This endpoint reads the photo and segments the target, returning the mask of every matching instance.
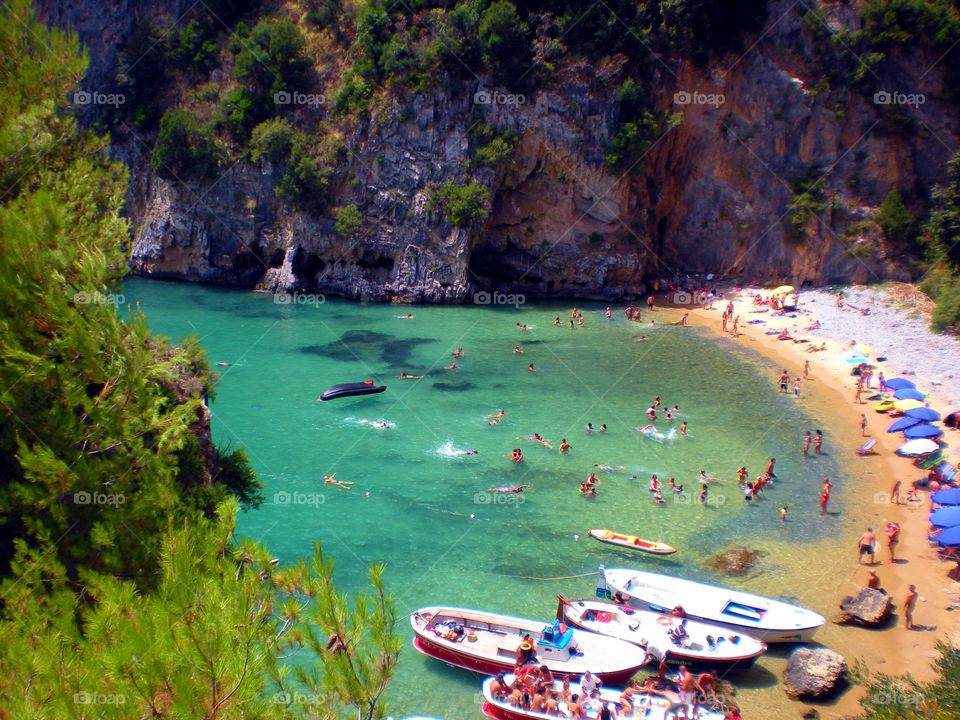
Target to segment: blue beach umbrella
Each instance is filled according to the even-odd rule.
[[[925,424],[921,424],[910,427],[904,430],[904,436],[909,439],[924,438],[936,438],[943,434],[943,431],[939,428]]]
[[[942,508],[933,512],[929,517],[930,524],[939,528],[946,528],[960,526],[960,507],[956,506]]]
[[[895,392],[893,397],[898,400],[905,399],[923,400],[925,397],[924,393],[912,388],[903,388]]]
[[[938,491],[931,496],[931,500],[935,503],[947,506],[960,506],[960,488],[950,488]]]
[[[904,417],[899,419],[889,426],[887,430],[888,433],[901,432],[916,425],[921,424],[922,421],[918,419],[910,417]]]
[[[936,542],[943,547],[960,546],[960,526],[954,526],[944,530],[936,537]]]
[[[926,407],[909,409],[905,414],[909,417],[928,422],[941,420],[941,416],[938,412]]]
[[[845,357],[846,363],[857,364],[867,363],[868,359],[865,357],[857,355],[849,356]]]
[[[894,390],[907,389],[915,389],[915,384],[907,379],[901,378],[892,378],[884,381],[884,386]]]

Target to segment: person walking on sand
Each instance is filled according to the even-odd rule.
[[[807,457],[809,448],[812,440],[810,432],[806,430],[805,434],[802,449],[802,453],[803,457]]]
[[[865,414],[861,413],[860,427],[862,436],[866,436],[867,419]]]
[[[793,386],[793,393],[796,398],[799,398],[800,394],[801,385],[801,381],[799,377],[796,377]]]
[[[896,480],[891,491],[890,499],[893,504],[900,505],[901,503],[900,491],[901,485],[901,480]]]
[[[862,404],[861,396],[863,389],[863,382],[862,378],[858,378],[855,390],[855,396],[854,400],[855,404]]]
[[[725,334],[728,330],[728,315],[725,310],[722,316],[722,330]]]
[[[810,368],[810,361],[806,360],[804,365],[803,372],[803,376],[805,380],[807,379],[809,374]]]
[[[738,327],[740,317],[738,314],[734,319],[732,330],[732,333],[735,338],[739,338]]]
[[[914,629],[913,618],[913,612],[918,596],[915,585],[910,584],[903,604],[905,627],[906,629],[910,630]]]
[[[862,564],[864,554],[870,554],[870,565],[875,564],[875,551],[874,546],[875,540],[875,536],[871,528],[868,527],[866,531],[861,535],[858,541],[858,564]]]
[[[816,436],[814,442],[814,451],[815,455],[820,455],[823,442],[823,434],[820,429],[816,429],[815,432]]]

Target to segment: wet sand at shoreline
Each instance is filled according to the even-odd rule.
[[[960,584],[947,576],[955,563],[940,561],[926,540],[929,506],[928,493],[921,492],[922,502],[897,505],[888,500],[895,479],[902,480],[901,496],[924,472],[913,466],[912,461],[894,454],[903,437],[885,432],[891,420],[873,410],[870,403],[853,404],[855,380],[841,356],[842,344],[828,339],[826,352],[805,353],[806,344],[780,341],[764,332],[798,322],[785,319],[782,324],[744,325],[754,307],[749,299],[734,299],[735,315],[741,315],[740,338],[721,334],[722,305],[718,302],[714,310],[694,308],[687,323],[704,327],[770,360],[770,382],[774,384],[784,367],[792,378],[801,377],[805,359],[811,362],[810,378],[802,382],[800,399],[815,418],[830,418],[830,429],[823,449],[841,456],[845,477],[832,479],[834,497],[842,493],[846,502],[841,533],[821,550],[831,556],[823,559],[817,548],[810,547],[811,569],[797,569],[798,578],[813,575],[813,585],[802,589],[780,588],[779,593],[794,593],[802,604],[805,597],[818,598],[814,605],[822,606],[824,594],[830,598],[833,612],[824,613],[828,621],[815,640],[843,655],[851,668],[860,659],[870,671],[894,675],[910,673],[922,681],[935,678],[931,665],[937,640],[960,635],[960,610],[947,609],[960,598]],[[869,568],[857,563],[856,541],[865,528],[872,527],[881,546],[874,566],[885,590],[893,595],[893,618],[887,628],[873,629],[835,625],[831,621],[841,598],[865,585]],[[778,683],[762,691],[744,694],[742,711],[746,717],[768,717],[793,707],[798,715],[806,705],[816,706],[824,720],[859,714],[863,688],[853,686],[826,704],[789,701]],[[917,630],[905,630],[899,607],[909,584],[915,584],[921,597],[913,614]],[[888,520],[902,525],[896,564],[887,564],[886,542],[881,530]],[[877,439],[878,456],[858,457],[854,451],[862,442],[859,425],[860,413],[867,414],[867,439]],[[791,488],[785,503],[818,503],[819,487]],[[786,666],[787,653],[775,649],[769,669],[779,675]],[[947,400],[932,393],[929,398],[932,408],[948,408]],[[797,428],[796,449],[800,454],[805,428]],[[922,378],[914,378],[924,392],[930,387]],[[885,371],[889,378],[897,374],[892,366]],[[668,310],[671,319],[679,310]]]

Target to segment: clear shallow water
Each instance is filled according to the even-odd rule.
[[[330,300],[321,305],[276,305],[272,296],[133,279],[124,286],[127,303],[140,303],[154,331],[175,339],[197,336],[213,362],[226,361],[211,408],[216,442],[244,447],[267,491],[265,506],[240,518],[239,533],[263,541],[286,563],[309,554],[317,539],[337,561],[336,581],[344,592],[365,590],[368,563],[385,562],[387,584],[402,617],[429,603],[459,605],[545,619],[554,613],[558,591],[569,597],[592,596],[598,565],[643,567],[790,597],[792,588],[812,610],[827,610],[795,584],[797,568],[818,543],[840,532],[836,517],[819,515],[815,497],[821,475],[838,475],[834,455],[803,462],[797,446],[804,430],[819,426],[796,400],[775,390],[776,371],[734,346],[692,328],[638,326],[623,320],[622,308],[607,322],[599,305],[584,305],[585,328],[568,329],[569,305],[532,305],[516,308],[364,305]],[[449,718],[477,717],[479,678],[420,656],[407,645],[389,696],[392,715],[427,714]],[[701,566],[703,558],[734,543],[772,550],[757,577],[740,580],[720,579]],[[607,527],[670,543],[680,551],[667,559],[638,557],[586,538],[589,527]],[[674,478],[695,494],[701,467],[724,481],[710,488],[711,503],[679,502],[665,490],[666,505],[653,505],[647,490],[650,472]],[[679,405],[690,435],[660,442],[639,435],[645,411],[657,394],[666,406]],[[735,469],[744,462],[754,478],[775,455],[779,485],[749,507],[736,490]],[[317,397],[331,384],[369,379],[388,385],[384,394],[320,403]],[[577,488],[596,464],[608,464],[597,498],[581,498]],[[564,436],[574,447],[567,456],[518,439],[538,431],[556,447]],[[489,495],[488,488],[531,484],[521,497]],[[356,483],[350,492],[323,486],[323,474]],[[507,457],[513,447],[522,447],[526,462],[515,466]],[[457,370],[446,370],[458,345],[466,350]],[[484,415],[505,409],[504,422],[492,428]],[[585,433],[586,422],[609,425],[607,433]],[[365,420],[395,423],[392,429],[375,429],[361,423]],[[478,449],[474,457],[451,457],[451,449]],[[780,523],[777,508],[788,503],[791,522]],[[398,380],[400,371],[426,375],[421,381]],[[412,637],[406,621],[400,633]],[[396,319],[411,311],[415,320]],[[533,327],[521,333],[518,321]],[[551,325],[558,314],[565,325]]]

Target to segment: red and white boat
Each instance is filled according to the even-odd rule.
[[[420,609],[411,616],[411,624],[414,634],[413,645],[420,652],[450,665],[491,675],[501,672],[512,672],[516,665],[518,650],[527,634],[532,638],[535,657],[531,661],[539,665],[545,665],[558,677],[579,676],[588,670],[607,683],[624,684],[647,662],[647,654],[637,646],[622,640],[567,627],[556,620],[548,623],[467,609],[434,606]]]
[[[669,664],[695,667],[720,671],[745,670],[752,666],[757,658],[767,650],[766,644],[745,634],[715,625],[668,614],[642,610],[599,600],[569,600],[559,596],[558,618],[571,626],[634,643]]]
[[[672,693],[667,697],[638,692],[630,696],[631,707],[625,712],[621,705],[620,698],[623,690],[603,686],[599,691],[599,701],[617,707],[617,720],[662,720],[679,718],[695,718],[699,720],[724,720],[724,714],[701,706],[694,708],[692,704],[680,703],[678,697]],[[495,678],[489,678],[483,683],[482,692],[484,700],[482,711],[485,716],[494,720],[554,720],[569,717],[567,704],[562,698],[562,682],[556,680],[548,692],[555,700],[560,714],[551,714],[514,706],[505,699],[498,699],[493,696],[491,687]],[[570,695],[582,695],[579,683],[570,682]],[[586,708],[588,718],[597,718],[600,708]],[[507,685],[512,685],[515,679],[513,675],[505,675]]]

